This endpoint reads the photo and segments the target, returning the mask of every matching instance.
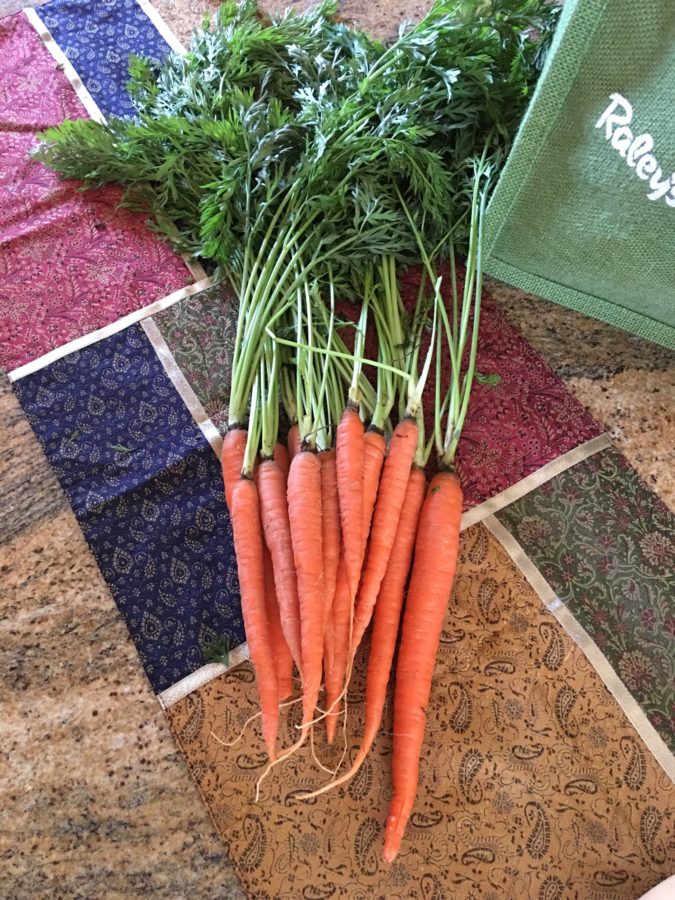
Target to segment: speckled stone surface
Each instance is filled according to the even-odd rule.
[[[67,500],[60,490],[52,490],[55,480],[45,456],[40,452],[31,428],[6,378],[0,375],[0,421],[2,425],[2,438],[0,442],[0,484],[2,488],[2,514],[0,518],[0,545],[10,540],[27,527],[68,508]],[[29,448],[38,452],[27,452]]]
[[[165,898],[242,898],[227,856],[170,735],[120,617],[54,477],[16,401],[3,378],[0,395],[0,586],[0,711],[3,738],[0,756],[0,896],[18,900],[41,897],[105,898],[155,896]],[[505,286],[492,285],[498,300],[549,364],[567,380],[572,391],[611,432],[616,444],[671,507],[675,506],[675,354]],[[416,18],[430,5],[420,0],[342,0],[341,14],[383,37],[394,34],[401,18]],[[156,4],[173,30],[185,41],[206,10],[217,8],[217,0],[159,0]],[[25,1],[0,0],[0,16],[26,5]],[[275,1],[266,8],[279,10],[287,4]]]
[[[41,5],[48,0],[0,0],[0,17],[11,14],[23,8],[30,7],[36,7]]]
[[[638,471],[649,486],[658,493],[671,510],[675,510],[675,366],[661,371],[649,371],[642,369],[631,369],[596,380],[580,377],[570,378],[567,385],[577,397],[608,430],[615,444]]]
[[[355,23],[363,29],[384,39],[394,37],[402,20],[416,21],[430,8],[431,0],[339,0],[339,14],[346,22]],[[154,4],[163,17],[183,42],[187,43],[191,30],[200,25],[205,12],[212,13],[220,6],[219,0],[155,0]],[[290,6],[301,12],[314,5],[313,0],[297,0],[293,3],[288,0],[261,0],[260,7],[270,15],[280,14]]]
[[[561,377],[567,380],[577,378],[600,381],[605,378],[635,369],[641,372],[675,371],[675,353],[665,348],[574,311],[524,292],[489,277],[485,286],[496,298],[512,320],[517,323],[526,338]]]
[[[0,496],[10,501],[0,544],[0,717],[3,737],[0,758],[0,897],[16,900],[39,897],[148,897],[234,898],[242,896],[224,848],[219,841],[144,674],[129,635],[54,476],[3,377]]]

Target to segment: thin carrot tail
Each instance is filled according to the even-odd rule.
[[[422,469],[415,466],[411,471],[395,539],[386,572],[382,582],[375,610],[366,681],[365,718],[363,743],[369,748],[377,735],[384,707],[399,628],[405,588],[412,560],[419,518],[426,489],[426,479]]]
[[[361,572],[363,548],[363,443],[364,429],[357,407],[350,402],[345,408],[336,432],[336,457],[337,479],[344,555],[347,578],[351,594],[355,596]]]
[[[297,579],[301,632],[303,688],[303,729],[313,719],[321,685],[323,646],[323,622],[324,594],[321,507],[321,464],[317,454],[311,451],[302,451],[292,459],[289,475],[287,492],[289,521]]]
[[[233,487],[231,514],[240,586],[242,611],[251,660],[255,669],[260,700],[263,735],[270,760],[275,759],[279,708],[279,693],[274,666],[265,598],[263,540],[257,490],[253,481],[241,477]]]
[[[332,746],[334,742],[337,731],[337,727],[340,713],[340,707],[338,703],[333,710],[333,706],[339,696],[340,692],[339,686],[329,691],[327,686],[327,698],[326,702],[327,710],[325,721],[326,725],[326,739],[328,744]]]
[[[387,863],[392,863],[398,854],[408,821],[415,803],[406,803],[399,798],[394,798],[390,804],[390,809],[385,828],[385,834],[384,859]]]
[[[324,636],[324,666],[326,673],[334,664],[334,638],[333,623],[332,619],[333,615],[333,608],[331,607],[325,629]]]
[[[338,569],[331,621],[331,632],[333,640],[332,664],[326,666],[325,675],[326,699],[326,708],[329,712],[326,718],[326,735],[328,743],[332,745],[336,733],[340,710],[338,699],[342,691],[349,649],[349,637],[351,618],[351,600],[343,554],[341,555]]]
[[[328,709],[332,710],[326,721],[327,742],[333,744],[341,709],[340,695],[345,687],[344,682],[348,668],[352,640],[349,626],[353,619],[353,599],[343,592],[335,607],[335,617],[333,621],[331,665],[327,668],[326,685]],[[363,491],[361,560],[363,560],[372,516],[376,500],[385,451],[385,438],[378,430],[369,428],[363,436]]]
[[[236,427],[228,430],[223,439],[223,446],[221,456],[221,466],[227,507],[231,510],[232,502],[232,493],[234,486],[240,478],[242,469],[247,439],[247,429]]]
[[[330,695],[333,700],[340,692],[333,689],[335,678],[339,676],[335,669],[335,634],[333,620],[338,571],[341,557],[341,539],[339,505],[337,491],[335,456],[334,450],[322,455],[322,512],[324,575],[323,657],[324,682],[326,689],[326,698]],[[327,736],[330,742],[334,739],[336,724],[336,716],[330,715],[326,720]],[[331,687],[329,691],[329,680]]]
[[[271,555],[267,547],[263,544],[263,557],[266,609],[272,646],[272,651],[277,679],[279,702],[282,702],[291,696],[293,691],[293,659],[282,629],[275,585]]]
[[[324,636],[324,684],[326,695],[326,710],[330,709],[331,695],[333,702],[338,695],[340,691],[334,692],[329,689],[330,674],[334,667],[334,650],[333,611],[331,607],[326,625]],[[329,712],[326,718],[326,735],[328,743],[331,745],[335,737],[336,723],[329,721],[334,718]]]
[[[335,655],[334,610],[335,595],[337,591],[333,591],[333,602],[328,612],[324,633],[324,682],[326,694],[326,709],[328,710],[339,694],[339,689],[334,687]],[[337,715],[330,712],[326,718],[326,735],[328,743],[332,744],[336,733]],[[336,588],[337,586],[337,574],[336,576]]]
[[[366,746],[362,744],[359,749],[350,769],[338,777],[318,789],[308,793],[299,795],[297,799],[302,800],[307,800],[312,799],[338,787],[352,779],[356,774],[365,760],[370,746]]]

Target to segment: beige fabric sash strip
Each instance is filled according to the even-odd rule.
[[[157,695],[161,708],[166,709],[177,702],[237,665],[249,659],[249,650],[246,642],[230,652],[228,665],[217,663],[212,663],[205,665]]]

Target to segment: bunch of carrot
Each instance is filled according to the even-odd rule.
[[[138,115],[133,119],[67,121],[45,133],[39,157],[65,177],[83,180],[85,188],[112,181],[126,185],[125,200],[155,214],[155,227],[182,252],[212,261],[217,276],[228,280],[239,302],[223,460],[226,499],[232,519],[246,635],[258,682],[264,738],[272,767],[304,744],[319,718],[333,741],[358,647],[372,620],[373,630],[367,677],[365,733],[353,768],[320,791],[348,779],[363,761],[378,729],[398,635],[401,630],[394,707],[393,797],[385,839],[385,858],[395,857],[414,800],[424,720],[442,619],[454,578],[462,498],[453,463],[474,379],[480,302],[481,228],[488,180],[505,158],[536,78],[558,9],[547,0],[434,0],[427,15],[387,46],[338,21],[336,0],[323,0],[307,12],[270,20],[258,14],[255,0],[222,5],[215,23],[196,33],[186,56],[170,55],[159,68],[151,60],[132,60],[130,91]],[[292,694],[294,665],[302,682],[302,724],[294,746],[277,751],[279,705]],[[412,316],[403,310],[398,292],[397,266],[421,263],[426,281]],[[425,384],[434,382],[434,436],[423,433],[422,395]],[[361,308],[348,341],[335,306],[337,296]],[[446,310],[435,266],[449,262],[452,300]],[[461,303],[455,278],[454,247],[466,254],[466,275]],[[292,424],[285,447],[278,441],[280,400]],[[440,470],[427,487],[423,469],[435,445]],[[441,349],[450,356],[450,384],[440,382]],[[368,328],[378,348],[366,353]]]
[[[464,295],[460,304],[453,265],[451,312],[444,307],[433,262],[421,248],[433,296],[429,301],[422,285],[414,314],[407,325],[392,269],[393,259],[381,260],[378,279],[370,276],[351,352],[336,334],[334,303],[319,329],[312,304],[297,303],[292,339],[280,337],[268,326],[264,360],[255,383],[247,428],[231,428],[224,438],[222,462],[226,496],[232,519],[246,632],[259,689],[263,734],[270,762],[266,771],[301,748],[317,723],[325,719],[328,742],[333,743],[342,700],[348,688],[355,655],[368,627],[373,624],[367,675],[364,734],[352,768],[306,798],[341,785],[359,770],[379,730],[397,641],[401,630],[394,705],[393,795],[385,837],[385,859],[394,860],[415,800],[420,755],[437,647],[456,570],[463,493],[453,463],[474,374],[481,292],[480,261],[481,226],[488,170],[479,165],[475,180]],[[293,663],[302,682],[302,720],[298,742],[277,753],[279,705],[292,694]],[[426,443],[421,396],[430,375],[437,381],[434,437]],[[378,360],[364,358],[365,331],[370,309],[378,337]],[[277,441],[279,396],[293,418],[286,446]],[[440,357],[443,345],[449,352],[452,374],[444,396],[441,387]],[[439,470],[428,486],[423,469],[435,442],[439,457]],[[279,359],[284,348],[295,350],[283,378],[279,377]],[[364,363],[377,369],[375,396],[363,376]],[[389,417],[398,395],[399,419],[392,429]],[[340,406],[340,392],[352,371],[345,403]],[[426,330],[429,343],[421,363],[422,336]],[[404,593],[411,576],[404,616]],[[322,685],[326,696],[319,710]],[[465,370],[458,361],[467,358]]]

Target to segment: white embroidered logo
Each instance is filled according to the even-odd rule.
[[[595,128],[604,128],[605,137],[626,161],[627,165],[635,170],[639,179],[649,182],[648,200],[654,201],[663,198],[670,207],[675,207],[675,171],[667,178],[658,163],[653,151],[655,142],[651,134],[645,133],[636,136],[629,126],[633,118],[633,108],[630,102],[619,93],[611,93],[610,98],[611,102],[597,121]]]

